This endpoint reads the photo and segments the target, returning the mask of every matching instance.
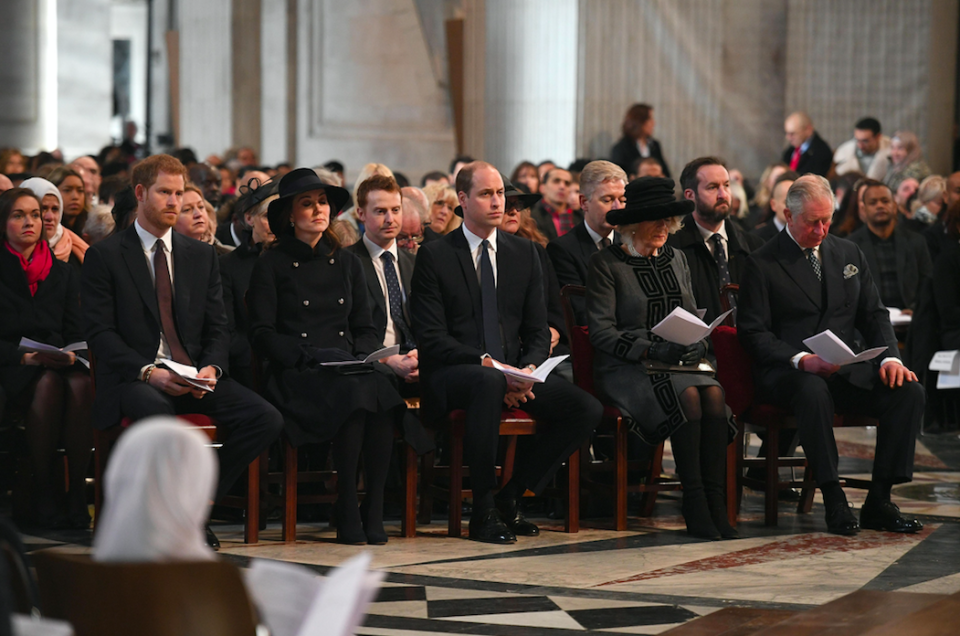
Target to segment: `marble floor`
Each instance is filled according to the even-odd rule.
[[[416,539],[399,538],[399,523],[388,529],[394,534],[386,546],[370,548],[374,566],[386,572],[385,584],[357,634],[391,636],[438,634],[559,636],[582,632],[656,634],[721,608],[735,606],[804,610],[860,589],[941,593],[960,592],[960,438],[955,434],[928,435],[918,443],[915,481],[894,489],[894,500],[906,512],[924,519],[925,530],[913,536],[863,530],[856,538],[827,535],[819,500],[811,514],[797,515],[792,504],[782,504],[778,527],[764,527],[761,495],[746,491],[739,527],[742,540],[709,543],[685,535],[677,497],[662,494],[650,519],[631,517],[628,531],[613,532],[608,519],[586,519],[580,534],[563,534],[561,521],[540,518],[541,535],[509,546],[496,546],[447,537],[442,518],[419,528]],[[215,528],[222,542],[221,556],[243,567],[256,557],[301,563],[321,574],[364,549],[334,544],[334,532],[323,525],[301,524],[296,544],[280,544],[279,524],[271,523],[256,546],[243,544],[239,525],[222,524]],[[868,429],[837,430],[842,474],[869,474],[875,432]],[[90,543],[89,533],[56,533],[25,537],[30,550],[59,545],[86,551]],[[848,498],[857,509],[862,504],[864,491],[847,490]]]

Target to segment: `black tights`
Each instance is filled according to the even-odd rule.
[[[86,503],[84,485],[92,448],[92,432],[90,422],[91,400],[90,376],[86,373],[71,371],[64,373],[46,368],[37,380],[26,418],[26,435],[31,454],[37,491],[37,500],[41,515],[48,517],[54,515],[54,476],[53,463],[58,442],[62,439],[66,451],[69,468],[69,506],[71,515],[85,512]]]
[[[383,534],[383,513],[384,491],[389,466],[393,440],[393,413],[372,413],[360,411],[350,417],[340,428],[333,440],[334,461],[338,474],[337,482],[338,492],[338,527],[343,534],[352,535],[362,532],[361,523],[368,533]],[[364,464],[366,494],[364,504],[366,518],[361,522],[357,489],[358,471],[361,454]]]
[[[727,436],[726,412],[723,390],[717,386],[689,387],[680,394],[681,407],[688,421],[671,435],[671,444],[685,498],[706,489],[708,495],[722,495],[724,486]]]

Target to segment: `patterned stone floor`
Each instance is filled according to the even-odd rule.
[[[960,589],[960,438],[947,434],[926,437],[918,444],[915,481],[894,489],[895,500],[906,513],[922,516],[927,526],[920,535],[907,536],[863,530],[856,538],[827,535],[819,502],[811,514],[797,515],[789,504],[782,505],[778,527],[763,526],[762,496],[747,491],[739,526],[741,541],[706,542],[685,535],[677,497],[661,496],[651,519],[631,518],[628,532],[611,532],[608,519],[588,520],[580,534],[565,535],[559,522],[538,518],[543,533],[510,546],[494,546],[446,537],[443,519],[419,529],[417,538],[401,539],[397,524],[388,545],[371,549],[374,566],[386,572],[386,582],[358,634],[392,636],[451,634],[559,636],[582,632],[655,634],[702,615],[731,605],[806,610],[861,588],[950,594]],[[258,545],[243,545],[239,525],[217,525],[224,557],[244,567],[254,557],[301,563],[322,573],[363,549],[334,544],[334,532],[321,525],[302,524],[296,544],[279,543],[279,525],[271,523]],[[842,474],[869,474],[875,431],[854,429],[837,431]],[[27,535],[30,550],[60,544],[82,551],[89,548],[89,533]],[[856,509],[862,504],[863,491],[848,490],[848,497]]]

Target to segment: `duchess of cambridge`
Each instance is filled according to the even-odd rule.
[[[680,217],[692,211],[693,202],[675,200],[673,180],[655,177],[641,177],[627,185],[625,208],[608,212],[607,223],[617,227],[623,238],[623,246],[610,246],[591,257],[587,283],[587,304],[590,338],[596,350],[595,379],[601,393],[635,423],[635,430],[648,444],[655,445],[669,438],[683,489],[682,509],[688,532],[704,539],[739,538],[727,521],[724,493],[726,447],[730,420],[721,386],[709,375],[693,372],[708,349],[704,340],[688,347],[665,341],[650,330],[678,306],[694,314],[696,310],[689,270],[684,253],[665,245],[668,235],[680,228]],[[683,372],[685,364],[691,372]]]
[[[334,234],[328,230],[330,219],[348,200],[346,190],[322,182],[313,170],[303,168],[290,171],[279,183],[278,198],[268,206],[268,221],[277,241],[256,260],[247,294],[251,340],[255,351],[267,361],[264,391],[285,416],[287,434],[293,443],[332,441],[334,461],[338,471],[337,528],[339,542],[353,544],[384,544],[387,540],[383,525],[383,494],[392,446],[394,428],[402,419],[406,405],[385,374],[374,372],[368,364],[321,366],[323,362],[356,362],[381,347],[371,315],[362,264],[358,257],[341,248]],[[366,494],[362,506],[358,507],[357,474],[361,453],[364,459]]]

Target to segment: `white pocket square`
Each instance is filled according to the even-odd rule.
[[[843,271],[843,275],[845,280],[851,278],[859,273],[859,269],[855,265],[851,264],[847,264]]]

